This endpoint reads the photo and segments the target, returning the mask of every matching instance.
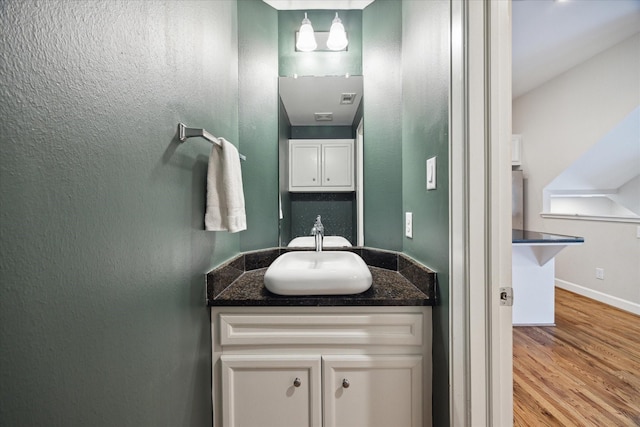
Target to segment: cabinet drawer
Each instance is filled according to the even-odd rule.
[[[220,341],[222,346],[237,345],[288,345],[317,344],[337,345],[341,344],[356,345],[398,345],[421,346],[423,342],[423,313],[381,314],[377,313],[343,314],[320,314],[304,315],[296,314],[278,315],[262,314],[258,315],[230,314],[220,314]]]

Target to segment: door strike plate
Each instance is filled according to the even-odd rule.
[[[513,306],[513,288],[511,287],[502,287],[499,289],[500,293],[500,305],[503,306]]]

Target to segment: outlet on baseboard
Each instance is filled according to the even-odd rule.
[[[604,280],[604,269],[602,268],[596,268],[596,279]]]

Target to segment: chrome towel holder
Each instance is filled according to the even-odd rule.
[[[182,123],[178,123],[178,133],[180,142],[185,142],[187,138],[196,137],[201,137],[216,145],[222,149],[222,145],[218,138],[213,135],[204,129],[200,128],[192,128],[188,127]],[[240,160],[246,161],[246,156],[239,154]]]

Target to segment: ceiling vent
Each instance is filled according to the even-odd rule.
[[[341,96],[340,100],[340,104],[353,104],[357,95],[356,93],[342,93]]]
[[[332,121],[333,119],[333,113],[329,112],[325,113],[315,113],[314,116],[315,117],[315,121]]]

